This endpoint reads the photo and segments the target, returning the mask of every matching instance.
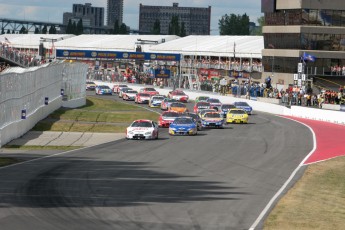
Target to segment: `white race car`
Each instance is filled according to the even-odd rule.
[[[158,124],[155,122],[151,120],[135,120],[128,128],[127,126],[126,134],[126,138],[129,139],[158,139]]]

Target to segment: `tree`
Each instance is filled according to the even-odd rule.
[[[119,22],[117,19],[114,24],[113,34],[119,34],[120,33],[120,29]]]
[[[13,28],[12,33],[13,34],[15,34],[15,30]]]
[[[83,23],[81,18],[78,22],[76,30],[77,30],[76,33],[78,35],[84,34],[83,33]]]
[[[248,35],[250,34],[249,27],[249,17],[245,14],[241,15],[237,15],[233,14],[229,15],[226,14],[221,17],[218,24],[219,26],[220,35]]]
[[[169,26],[169,35],[175,35],[179,36],[181,31],[180,32],[180,28],[178,16],[174,15],[174,17],[173,15],[170,23]]]
[[[77,30],[77,26],[75,20],[72,25],[71,33],[75,35],[78,35],[76,34]]]
[[[257,19],[258,25],[258,27],[255,32],[255,35],[262,35],[262,28],[265,24],[265,20],[264,16],[262,16]]]
[[[29,32],[27,30],[23,25],[19,32],[19,34],[26,34]]]
[[[183,22],[182,21],[181,26],[180,37],[185,37],[186,36],[185,23]]]
[[[71,19],[69,19],[66,29],[66,34],[72,34],[72,23]]]
[[[157,35],[161,34],[160,33],[160,22],[157,18],[156,20],[153,27],[152,32],[152,34]]]
[[[5,34],[5,30],[3,26],[2,29],[1,34]]]
[[[34,35],[35,34],[39,34],[40,32],[38,28],[39,27],[35,27]]]
[[[56,27],[53,25],[52,25],[49,30],[49,34],[56,34]]]
[[[48,28],[47,30],[47,25],[43,25],[45,26],[42,28],[42,34],[47,34]]]
[[[128,34],[127,27],[125,23],[122,23],[119,30],[119,34]]]
[[[6,34],[10,34],[11,32],[9,28],[6,33]]]

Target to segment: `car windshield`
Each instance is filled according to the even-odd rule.
[[[176,99],[166,98],[165,101],[168,102],[177,102],[177,100]]]
[[[210,103],[206,102],[198,102],[197,105],[197,107],[201,107],[210,106]]]
[[[153,97],[152,100],[156,101],[156,100],[160,101],[164,99],[164,97]]]
[[[136,121],[130,126],[133,127],[152,127],[152,123],[147,121]]]
[[[203,116],[206,118],[221,118],[221,115],[218,113],[207,113]]]
[[[147,89],[143,89],[146,91],[157,91],[153,88],[145,88]]]
[[[119,85],[119,87],[129,87],[126,85]]]
[[[107,86],[99,86],[99,88],[104,89],[111,89]]]
[[[124,92],[126,92],[133,89],[130,88],[123,88],[122,91]]]
[[[87,82],[87,84],[96,84],[93,82]]]
[[[163,113],[162,116],[165,117],[179,117],[179,114],[174,112],[165,112],[167,113]]]
[[[221,108],[222,109],[228,109],[235,108],[235,106],[231,104],[223,104]]]
[[[208,102],[213,103],[220,103],[219,99],[208,99]]]
[[[127,93],[132,94],[137,94],[138,92],[134,90],[130,90],[128,91],[127,92]]]
[[[178,95],[185,95],[185,93],[181,91],[176,91],[178,92],[173,92],[173,94]]]
[[[150,97],[150,95],[149,94],[141,93],[140,96],[143,97]]]
[[[172,102],[171,107],[186,108],[186,105],[181,103],[173,103]]]
[[[187,118],[183,117],[185,118],[176,118],[173,123],[176,124],[192,124],[194,123],[192,118]]]
[[[209,97],[205,96],[201,96],[197,99],[200,100],[205,100],[209,99]]]
[[[246,114],[246,112],[242,110],[231,110],[230,113],[233,114]]]
[[[212,109],[205,109],[207,110],[202,110],[201,113],[204,114],[208,112],[216,112],[216,110]]]
[[[235,102],[235,105],[238,106],[250,106],[245,102]]]
[[[194,119],[198,120],[199,118],[200,117],[196,114],[190,113],[186,115]]]

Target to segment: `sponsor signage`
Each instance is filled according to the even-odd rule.
[[[170,78],[170,70],[168,69],[155,69],[155,78]]]
[[[230,71],[229,73],[229,77],[240,78],[250,78],[250,73],[244,72]]]
[[[125,52],[107,51],[103,51],[81,50],[69,50],[57,49],[56,52],[56,57],[59,58],[84,58],[107,59],[120,59],[143,60],[151,60],[172,61],[180,61],[180,54],[153,53],[133,52]]]

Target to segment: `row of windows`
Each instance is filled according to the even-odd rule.
[[[142,18],[155,18],[153,19],[160,18],[170,18],[173,16],[178,15],[180,19],[181,18],[189,19],[193,19],[202,20],[200,19],[208,20],[209,15],[207,14],[189,14],[191,13],[186,14],[182,14],[166,13],[158,13],[152,12],[154,13],[141,13],[140,16]]]
[[[298,34],[289,34],[280,33],[276,34],[264,34],[265,48],[270,49],[294,49],[315,50],[336,51],[345,51],[345,35],[331,34],[304,34],[306,33]]]
[[[341,10],[322,10],[300,9],[295,10],[283,10],[277,11],[273,13],[265,13],[265,24],[268,25],[307,25],[330,26],[345,26],[345,11]]]
[[[275,57],[263,56],[262,63],[266,72],[289,73],[298,73],[298,63],[300,62],[300,58]],[[334,69],[334,67],[345,66],[345,59],[323,59],[317,58],[315,62],[310,62],[306,64],[306,69],[305,71],[311,74],[324,75],[330,75]]]

